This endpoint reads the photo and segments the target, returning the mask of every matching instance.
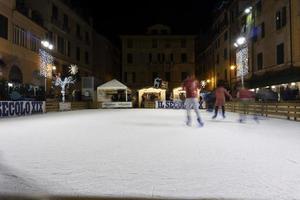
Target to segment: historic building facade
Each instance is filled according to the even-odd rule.
[[[186,78],[187,74],[195,72],[195,36],[191,35],[173,35],[170,28],[166,26],[158,24],[148,28],[147,34],[141,35],[125,35],[121,36],[122,42],[122,78],[123,82],[133,89],[140,89],[140,88],[153,86],[154,79],[159,77],[164,81],[168,82],[168,90],[172,90],[175,88],[180,86],[182,81]]]
[[[229,4],[225,4],[219,12],[211,30],[212,36],[203,51],[197,55],[197,64],[196,71],[199,78],[203,80],[207,80],[208,89],[214,89],[218,80],[224,80],[232,87],[241,83],[241,69],[243,65],[244,79],[248,86],[252,88],[257,88],[270,86],[277,87],[282,84],[286,85],[291,84],[295,86],[296,82],[300,82],[299,73],[299,56],[300,44],[299,39],[300,19],[299,15],[300,7],[300,2],[296,0],[284,0],[280,1],[274,0],[244,0],[240,1],[234,0]],[[243,37],[245,40],[242,46],[237,45],[237,39]]]

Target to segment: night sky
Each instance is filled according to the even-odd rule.
[[[198,34],[202,32],[206,32],[212,21],[213,15],[220,4],[221,0],[186,0],[182,1],[168,0],[138,0],[140,1],[132,0],[107,0],[101,1],[93,0],[95,1],[87,0],[71,0],[73,6],[78,7],[87,14],[91,15],[94,20],[94,28],[100,33],[112,40],[116,40],[120,34],[143,34],[148,26],[159,23],[171,26],[174,34]]]

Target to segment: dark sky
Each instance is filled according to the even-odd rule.
[[[179,1],[173,0],[108,0],[71,0],[72,4],[85,10],[94,18],[94,28],[100,33],[111,39],[116,39],[121,34],[143,34],[148,26],[159,23],[171,26],[174,33],[183,34],[197,34],[201,32],[205,32],[211,23],[214,9],[221,0],[183,0]]]

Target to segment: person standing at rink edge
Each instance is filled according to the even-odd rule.
[[[229,97],[231,100],[232,98],[232,97],[228,92],[223,86],[221,83],[218,83],[217,89],[215,91],[215,95],[216,99],[215,104],[215,112],[212,118],[213,119],[215,119],[217,117],[219,108],[221,107],[222,111],[222,117],[225,118],[225,95]]]
[[[198,89],[200,89],[200,85],[198,81],[195,78],[194,74],[190,73],[184,81],[182,85],[182,89],[186,92],[185,106],[187,113],[187,119],[186,124],[189,126],[191,126],[192,119],[191,116],[191,110],[192,108],[195,112],[197,116],[197,121],[199,126],[202,127],[204,124],[200,116],[199,106],[198,99]]]

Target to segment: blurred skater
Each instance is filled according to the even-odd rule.
[[[255,101],[255,93],[250,91],[244,87],[240,87],[237,94],[237,98],[239,99],[240,103],[240,107],[242,111],[240,112],[239,117],[239,122],[241,123],[245,122],[247,117],[246,117],[248,113],[249,108],[249,104],[254,101]],[[257,122],[258,124],[258,117],[256,113],[253,116],[253,120]]]
[[[222,117],[225,118],[225,95],[229,97],[231,100],[232,98],[232,97],[224,87],[220,84],[218,84],[218,86],[216,90],[215,91],[215,95],[216,99],[215,104],[215,112],[212,118],[213,119],[215,119],[217,117],[219,108],[223,109],[222,110]]]
[[[197,116],[197,121],[200,127],[202,127],[204,124],[200,116],[198,98],[197,100],[198,94],[198,89],[200,89],[200,85],[198,81],[195,78],[193,74],[189,74],[185,81],[183,82],[182,87],[186,92],[185,106],[187,113],[187,119],[186,124],[189,126],[191,126],[191,109],[195,109],[194,110]]]

